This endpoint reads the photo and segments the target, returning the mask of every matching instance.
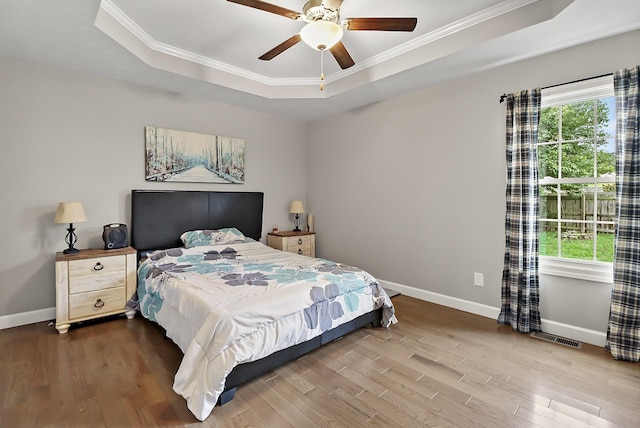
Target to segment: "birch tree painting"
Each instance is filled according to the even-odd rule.
[[[244,139],[211,135],[147,126],[145,130],[146,136],[146,181],[171,181],[194,182],[223,183],[244,183],[244,166],[245,148]]]

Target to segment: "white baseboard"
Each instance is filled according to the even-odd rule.
[[[542,331],[550,333],[559,336],[602,347],[605,347],[606,337],[606,332],[601,332],[580,327],[561,323],[549,320],[542,319]]]
[[[26,312],[2,316],[0,316],[0,330],[34,323],[51,320],[55,320],[56,316],[56,307],[52,308],[49,308]]]
[[[385,288],[397,291],[405,295],[433,303],[482,316],[496,320],[500,312],[499,308],[420,289],[379,279],[379,283]],[[543,331],[560,336],[599,346],[604,346],[606,339],[606,333],[543,319],[542,323]],[[39,310],[15,314],[0,316],[0,329],[4,329],[39,322],[55,319],[55,308],[48,308]]]
[[[402,294],[422,300],[433,303],[497,320],[500,312],[500,308],[490,306],[429,291],[387,281],[378,279],[383,288],[388,288],[399,292]],[[598,346],[605,346],[606,333],[544,319],[542,319],[542,328],[544,332],[564,337]]]

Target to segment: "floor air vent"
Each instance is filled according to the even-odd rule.
[[[570,339],[543,332],[535,332],[530,334],[530,336],[535,338],[549,342],[556,343],[561,345],[570,347],[576,349],[582,349],[582,343],[578,341]]]

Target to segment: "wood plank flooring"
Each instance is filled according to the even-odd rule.
[[[497,325],[496,321],[400,295],[393,299],[400,322],[389,329],[361,329],[240,387],[233,401],[215,409],[207,421],[198,422],[187,409],[184,399],[173,392],[172,381],[183,354],[148,320],[116,318],[72,327],[67,335],[59,335],[53,326],[39,323],[0,331],[0,427],[153,427],[157,426],[250,427],[413,427],[436,426],[476,427],[582,427],[640,427],[640,365],[616,361],[603,349],[586,344],[579,350],[538,340],[512,331],[510,327]]]

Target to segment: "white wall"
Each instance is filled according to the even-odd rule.
[[[319,256],[350,263],[370,271],[374,276],[390,282],[499,309],[504,243],[505,171],[505,105],[499,103],[500,94],[534,87],[550,85],[601,74],[640,63],[640,31],[589,44],[477,74],[311,123],[309,127],[308,156],[308,210],[316,215],[317,251]],[[541,276],[541,315],[547,321],[605,333],[607,324],[611,286],[605,284]],[[484,273],[484,287],[473,286],[474,272]]]
[[[185,98],[176,94],[0,56],[0,184],[0,204],[3,240],[0,261],[0,317],[55,307],[54,252],[64,250],[65,226],[53,223],[55,209],[59,201],[77,200],[83,202],[89,222],[77,224],[78,248],[99,248],[103,246],[101,236],[103,224],[130,221],[130,190],[135,189],[159,189],[261,191],[265,193],[263,235],[275,224],[291,224],[288,213],[290,200],[306,198],[305,163],[306,128],[304,123],[215,103]],[[181,130],[245,138],[246,148],[246,182],[242,185],[184,184],[146,182],[144,178],[144,128],[147,124]]]

